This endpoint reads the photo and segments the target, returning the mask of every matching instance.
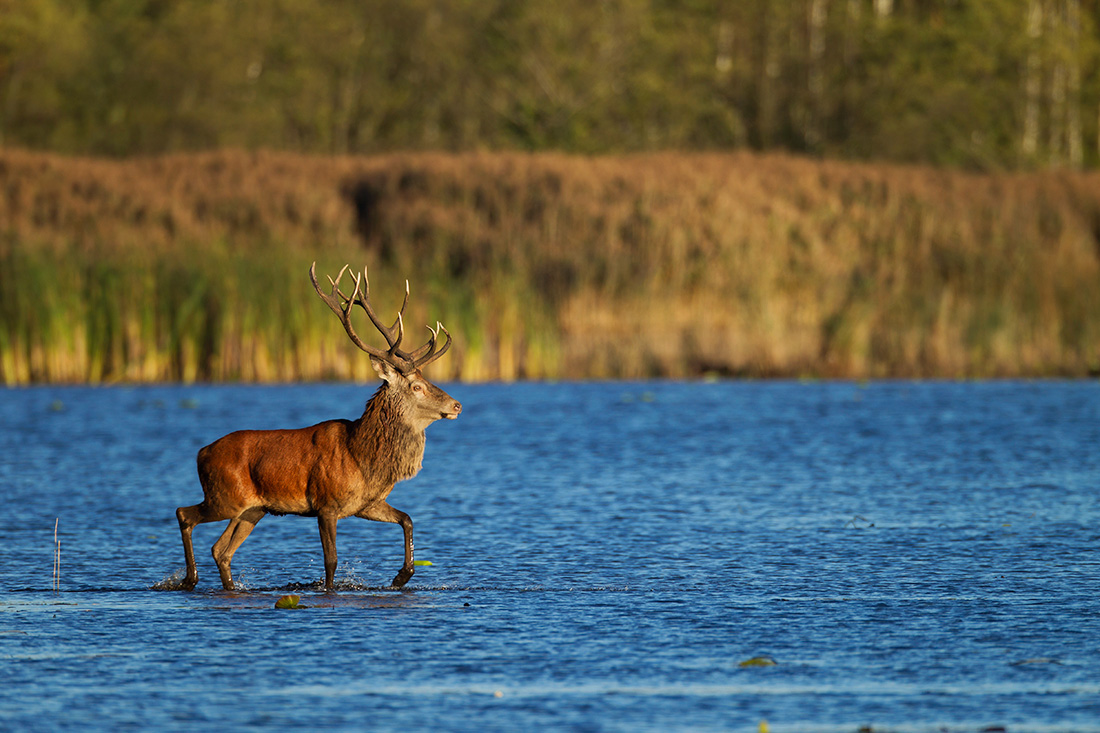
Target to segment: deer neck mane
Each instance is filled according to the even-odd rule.
[[[388,486],[413,476],[421,469],[425,441],[424,431],[413,424],[396,391],[387,384],[383,384],[366,404],[363,414],[353,425],[349,438],[350,446],[365,475]]]

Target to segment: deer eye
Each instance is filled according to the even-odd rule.
[[[414,384],[412,388],[414,392],[421,392],[423,388],[420,384]]]

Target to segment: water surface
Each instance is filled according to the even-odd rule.
[[[429,427],[424,471],[390,496],[416,523],[417,559],[429,561],[401,592],[384,588],[402,562],[400,528],[351,518],[339,523],[337,593],[320,593],[321,551],[315,519],[266,517],[233,559],[239,591],[223,593],[209,550],[225,523],[201,525],[194,532],[200,577],[195,593],[157,591],[182,573],[183,557],[174,509],[202,499],[193,463],[199,447],[236,428],[293,427],[359,414],[370,386],[47,388],[0,391],[0,487],[6,499],[0,534],[0,721],[21,730],[290,727],[413,730],[754,730],[765,718],[773,731],[939,730],[1100,731],[1100,384],[1093,382],[915,383],[652,383],[445,385],[465,405],[461,419]],[[51,591],[55,518],[61,542],[61,592]],[[297,592],[307,609],[275,610],[276,598]],[[772,666],[740,666],[761,655],[775,660]]]

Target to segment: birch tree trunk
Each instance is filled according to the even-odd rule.
[[[778,84],[781,68],[778,20],[775,16],[775,11],[770,5],[764,5],[764,10],[760,16],[760,41],[761,45],[760,58],[757,121],[758,136],[761,147],[770,147],[775,136],[776,126]]]
[[[734,26],[729,20],[723,19],[718,23],[715,62],[715,71],[719,81],[725,81],[733,67]]]
[[[1065,124],[1067,116],[1067,101],[1066,88],[1067,66],[1065,59],[1064,44],[1058,43],[1054,55],[1054,62],[1050,72],[1049,129],[1048,155],[1051,164],[1056,166],[1064,163],[1065,137]],[[1060,25],[1064,26],[1062,9],[1056,5],[1047,12],[1047,30],[1055,40],[1061,40],[1062,35]]]
[[[844,54],[843,59],[845,67],[850,67],[854,61],[859,44],[859,38],[861,14],[861,0],[847,0],[846,20],[844,38]]]
[[[1025,75],[1025,106],[1021,144],[1021,151],[1026,159],[1033,160],[1038,153],[1040,100],[1042,81],[1041,74],[1042,68],[1039,44],[1042,36],[1043,18],[1042,0],[1029,0],[1027,18],[1027,28],[1028,46]]]
[[[1080,111],[1081,77],[1080,0],[1066,0],[1066,19],[1067,29],[1070,36],[1069,43],[1070,58],[1068,63],[1067,88],[1067,143],[1068,163],[1075,168],[1081,168],[1084,162],[1082,131]]]
[[[822,122],[824,115],[824,73],[825,33],[828,8],[826,0],[811,0],[809,12],[809,35],[808,42],[809,60],[807,79],[810,102],[810,108],[805,133],[805,141],[808,148],[812,150],[818,148],[822,141]]]

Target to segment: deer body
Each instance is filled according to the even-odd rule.
[[[198,471],[209,505],[231,511],[242,506],[263,508],[266,513],[314,516],[327,511],[341,519],[358,513],[377,501],[384,501],[397,482],[414,476],[420,470],[424,447],[424,433],[411,430],[386,430],[386,424],[370,414],[372,406],[369,402],[365,415],[356,421],[329,420],[310,427],[290,430],[242,431],[232,433],[201,449],[198,455]],[[403,433],[383,451],[378,450],[387,434]]]
[[[419,367],[444,353],[451,340],[438,352],[435,348],[436,329],[429,344],[411,355],[398,349],[400,316],[390,331],[382,329],[392,347],[388,353],[369,349],[371,363],[383,382],[358,420],[330,420],[305,428],[286,430],[238,431],[225,436],[198,451],[197,467],[205,498],[200,504],[177,509],[187,568],[181,587],[190,590],[198,581],[191,537],[192,527],[204,522],[231,520],[212,550],[225,589],[234,589],[230,567],[233,554],[265,514],[289,514],[317,517],[324,556],[326,590],[331,590],[336,566],[335,532],[337,520],[352,516],[402,525],[405,536],[405,561],[391,585],[401,587],[414,572],[412,524],[410,517],[385,502],[397,482],[413,477],[421,468],[427,426],[439,419],[456,419],[462,405],[423,377]],[[354,342],[361,344],[347,320],[352,304],[360,304],[358,280],[354,295],[335,307],[318,288],[318,292],[341,318]],[[337,295],[339,278],[333,284],[333,299]]]

